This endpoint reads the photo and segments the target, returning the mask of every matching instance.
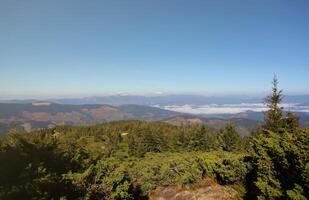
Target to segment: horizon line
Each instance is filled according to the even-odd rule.
[[[31,95],[27,96],[21,95],[0,95],[0,100],[47,100],[68,99],[85,99],[90,98],[111,97],[134,97],[132,96],[141,97],[154,97],[175,96],[186,96],[207,97],[229,97],[236,96],[253,97],[251,98],[258,97],[264,97],[270,93],[271,92],[264,92],[262,93],[225,93],[227,94],[221,93],[213,94],[191,93],[159,93],[161,94],[155,93],[114,93],[108,94],[86,95],[55,95],[41,96]],[[288,93],[282,95],[284,96],[305,96],[309,95],[309,91],[308,93]]]

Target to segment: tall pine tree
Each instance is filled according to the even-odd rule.
[[[282,101],[282,90],[279,90],[278,87],[279,82],[276,76],[277,75],[275,75],[272,82],[272,94],[266,97],[265,102],[266,106],[268,107],[268,111],[265,112],[264,123],[265,121],[264,128],[264,129],[269,130],[275,132],[279,132],[284,125],[283,115],[283,111],[281,106],[280,108],[280,104]]]

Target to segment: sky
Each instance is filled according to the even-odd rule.
[[[157,0],[123,0],[115,1],[93,0],[89,1],[83,0],[29,0],[25,1],[15,0],[0,0],[0,97],[74,97],[125,93],[130,94],[201,94],[205,95],[228,94],[259,94],[269,91],[272,77],[277,74],[282,89],[289,94],[309,94],[309,1],[305,0]]]

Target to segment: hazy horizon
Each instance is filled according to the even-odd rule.
[[[268,92],[253,94],[236,93],[232,94],[215,94],[193,93],[159,93],[161,94],[155,93],[112,93],[106,94],[84,95],[53,95],[41,96],[31,95],[27,96],[23,95],[0,95],[0,100],[32,100],[30,99],[37,100],[41,100],[62,99],[78,99],[102,97],[123,96],[123,97],[127,96],[148,97],[154,97],[175,96],[186,96],[207,97],[238,97],[259,98],[264,98],[268,95],[270,94],[269,90]],[[309,93],[288,93],[290,94],[285,93],[284,96],[308,96],[309,94]]]

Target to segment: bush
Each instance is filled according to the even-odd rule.
[[[308,191],[308,166],[307,164],[309,160],[309,134],[308,130],[299,130],[299,131],[292,133],[283,132],[282,134],[277,134],[270,132],[257,136],[253,141],[253,159],[252,178],[255,184],[253,190],[256,190],[258,198],[263,199],[290,198],[302,195],[302,191]],[[308,194],[305,195],[308,199]]]

